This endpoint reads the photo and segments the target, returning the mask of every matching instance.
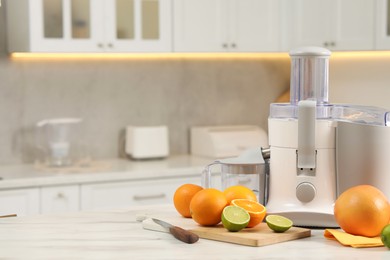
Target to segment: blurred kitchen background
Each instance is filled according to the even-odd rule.
[[[270,55],[247,57],[215,55],[199,58],[195,56],[116,59],[103,58],[83,59],[11,58],[7,51],[7,33],[6,22],[6,14],[4,6],[8,2],[4,1],[0,13],[0,164],[31,163],[34,159],[34,147],[31,135],[34,124],[43,118],[68,117],[79,117],[84,118],[85,141],[93,158],[118,158],[121,154],[124,131],[127,125],[168,125],[170,154],[189,154],[189,131],[192,126],[215,125],[235,125],[244,124],[257,125],[266,129],[270,103],[274,102],[289,89],[290,61],[286,51],[282,51],[280,55]],[[380,106],[390,109],[390,55],[376,55],[374,50],[372,55],[341,55],[330,58],[330,103],[348,103]]]

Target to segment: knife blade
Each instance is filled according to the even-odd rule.
[[[195,234],[189,231],[179,227],[158,219],[152,218],[153,221],[163,227],[167,229],[169,232],[171,234],[177,239],[183,242],[190,244],[192,244],[198,241],[199,239],[198,235]]]

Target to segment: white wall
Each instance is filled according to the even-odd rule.
[[[329,101],[332,103],[346,103],[366,105],[383,107],[390,110],[390,55],[380,57],[353,57],[345,58],[339,57],[331,58],[330,63],[330,90]]]

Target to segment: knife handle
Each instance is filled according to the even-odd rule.
[[[198,235],[195,234],[189,231],[176,226],[174,226],[169,228],[170,233],[176,238],[181,241],[186,243],[191,244],[197,242],[199,239]]]

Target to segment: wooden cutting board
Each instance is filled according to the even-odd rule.
[[[247,228],[237,232],[230,232],[224,228],[221,224],[214,227],[203,227],[198,225],[191,219],[187,219],[179,217],[175,218],[159,218],[158,216],[154,217],[163,220],[169,223],[189,230],[196,234],[201,238],[237,244],[258,247],[303,238],[311,236],[311,230],[309,229],[294,227],[283,233],[276,233],[269,229],[266,223],[262,223],[253,228]],[[143,221],[143,227],[144,229],[167,232],[164,228],[154,222],[151,218],[148,218]]]

